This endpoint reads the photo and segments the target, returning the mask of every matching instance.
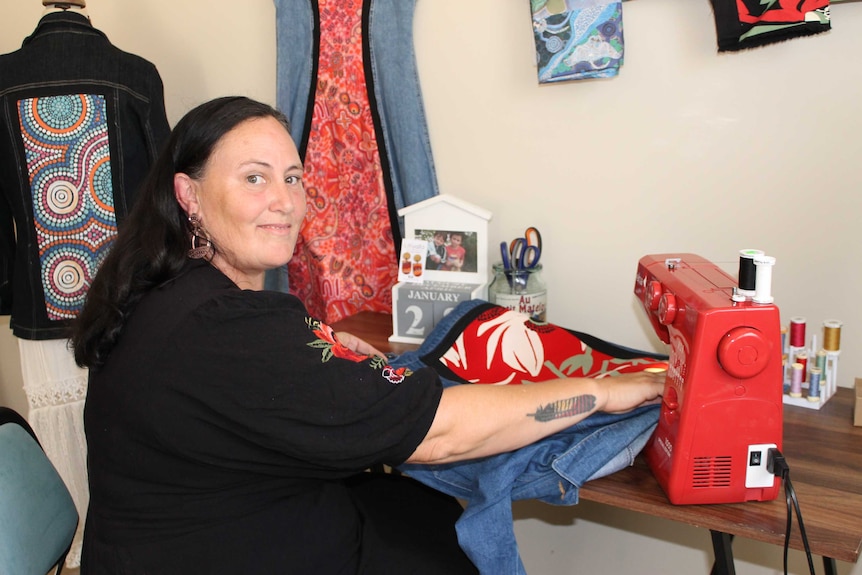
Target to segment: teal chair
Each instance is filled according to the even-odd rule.
[[[78,524],[78,516],[73,500],[63,481],[42,449],[31,427],[16,411],[0,406],[0,574],[19,575],[43,575],[56,568],[56,575],[60,574]]]

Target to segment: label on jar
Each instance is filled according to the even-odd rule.
[[[520,313],[529,315],[533,321],[542,322],[546,322],[547,291],[530,294],[512,294],[498,293],[494,294],[495,304]]]

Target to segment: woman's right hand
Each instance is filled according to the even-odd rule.
[[[612,413],[623,413],[643,405],[660,402],[666,377],[666,371],[644,371],[605,377],[597,380],[600,384],[600,388],[606,393],[606,399],[601,411]]]

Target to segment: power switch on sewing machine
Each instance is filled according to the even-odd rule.
[[[776,478],[768,469],[768,450],[778,447],[775,444],[757,444],[748,446],[748,465],[746,470],[745,485],[746,488],[770,488],[774,486]]]
[[[722,338],[718,345],[718,360],[723,369],[732,376],[741,379],[751,378],[761,373],[768,363],[770,358],[771,344],[759,330],[749,327],[737,327],[727,332]]]

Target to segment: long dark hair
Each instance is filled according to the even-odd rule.
[[[121,225],[110,252],[101,265],[89,289],[83,310],[71,326],[71,339],[76,363],[82,367],[97,368],[104,364],[120,335],[127,319],[141,298],[150,290],[175,278],[186,261],[191,239],[187,216],[174,196],[174,177],[176,173],[184,173],[198,180],[203,174],[214,148],[225,135],[242,122],[253,118],[274,117],[289,131],[288,121],[284,115],[270,106],[244,97],[224,97],[207,102],[188,112],[175,126],[168,141],[142,184],[138,198],[128,217]]]

